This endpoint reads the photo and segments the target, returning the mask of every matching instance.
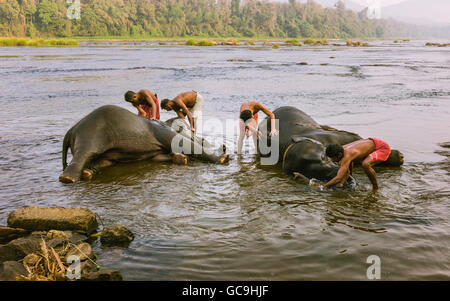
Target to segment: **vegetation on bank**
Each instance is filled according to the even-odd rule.
[[[18,47],[23,46],[31,46],[35,47],[42,46],[71,46],[80,44],[77,40],[69,39],[41,39],[19,38],[10,38],[0,37],[0,47],[10,46],[14,46]]]
[[[287,39],[310,38],[379,38],[397,36],[413,36],[418,32],[417,28],[395,22],[391,20],[382,20],[368,19],[366,11],[358,13],[346,9],[343,2],[338,2],[335,8],[324,8],[312,0],[305,3],[293,0],[286,3],[252,0],[176,0],[154,1],[126,0],[117,1],[99,0],[89,0],[81,1],[81,16],[80,20],[67,18],[67,10],[70,5],[66,0],[9,0],[0,2],[0,36],[55,37],[94,37],[99,36],[145,38],[198,37],[244,37],[254,39],[260,37]]]

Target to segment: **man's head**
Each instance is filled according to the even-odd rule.
[[[172,108],[169,102],[171,101],[168,99],[163,99],[161,102],[161,108],[168,111],[172,110]]]
[[[136,93],[132,91],[127,91],[124,96],[126,101],[132,103],[134,103],[138,101],[137,97],[138,97],[137,93]]]
[[[242,119],[244,123],[245,123],[253,117],[253,115],[251,111],[249,110],[243,110],[240,114],[240,119]]]
[[[342,146],[337,144],[330,144],[332,145],[328,145],[326,149],[326,155],[331,158],[332,161],[337,162],[341,160],[344,155],[344,150]]]

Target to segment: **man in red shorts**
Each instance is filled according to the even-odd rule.
[[[390,146],[385,142],[376,138],[369,138],[352,142],[352,143],[342,146],[335,144],[329,145],[326,150],[327,156],[331,158],[332,161],[336,162],[340,162],[340,169],[335,177],[323,186],[325,188],[337,184],[341,187],[347,180],[352,171],[353,162],[361,162],[363,169],[370,180],[374,191],[378,190],[378,186],[375,172],[372,166],[387,160],[391,152]]]
[[[148,90],[143,89],[136,93],[132,91],[128,91],[124,96],[126,101],[131,103],[138,111],[138,115],[145,117],[152,120],[160,120],[160,116],[159,103],[157,95]]]
[[[255,148],[255,153],[257,146],[257,139],[259,139],[258,122],[258,112],[263,111],[271,120],[271,131],[268,136],[274,136],[278,135],[278,131],[275,127],[275,118],[274,114],[260,103],[256,101],[247,101],[241,105],[240,112],[239,120],[240,130],[240,134],[238,140],[238,149],[237,154],[241,154],[243,145],[244,136],[248,137],[253,137],[253,140]]]

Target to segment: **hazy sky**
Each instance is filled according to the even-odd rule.
[[[387,6],[395,4],[406,1],[407,0],[380,0],[381,7],[382,6]],[[363,6],[364,6],[369,2],[366,0],[352,0],[352,2],[354,2]]]
[[[406,1],[407,0],[380,0],[381,7],[382,6],[387,6],[395,4]],[[359,4],[364,7],[367,6],[368,0],[350,0],[353,2]],[[270,0],[273,1],[284,2],[288,2],[288,0]],[[298,2],[305,2],[308,0],[301,0]],[[338,0],[336,0],[337,3]],[[316,1],[319,2],[321,1]]]

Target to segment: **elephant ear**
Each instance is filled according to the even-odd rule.
[[[302,147],[303,151],[302,150],[301,157],[304,159],[314,161],[320,160],[325,149],[324,145],[321,142],[314,139],[309,138],[301,136],[292,136],[291,138],[293,142],[293,143],[308,144],[309,142],[310,147]]]

